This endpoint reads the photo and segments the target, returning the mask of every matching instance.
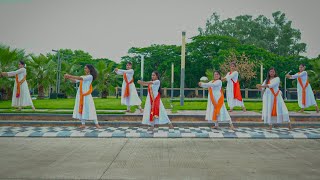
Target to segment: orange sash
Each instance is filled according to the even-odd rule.
[[[279,95],[280,91],[279,89],[275,94],[275,92],[273,88],[269,88],[271,91],[274,97],[273,105],[272,110],[271,116],[277,116],[277,96]],[[270,83],[270,79],[268,83],[269,85]]]
[[[128,81],[126,73],[125,72],[123,76],[126,83],[125,94],[124,92],[124,97],[126,97],[130,96],[130,87],[129,89],[131,82],[132,84],[134,80],[132,77],[132,79],[129,83]]]
[[[158,118],[159,117],[160,107],[160,94],[159,92],[156,98],[154,98],[151,85],[150,83],[148,86],[148,91],[150,98],[151,109],[150,112],[150,122],[153,122],[154,118]]]
[[[234,99],[236,99],[240,101],[242,101],[242,97],[240,87],[239,79],[238,78],[237,82],[233,82],[235,81],[232,79],[231,80],[233,83],[233,87]],[[233,73],[231,72],[229,72],[229,75]]]
[[[212,105],[213,103],[214,108],[213,117],[212,115],[212,120],[217,120],[217,117],[220,113],[220,111],[224,103],[224,96],[222,88],[221,91],[221,95],[217,103],[214,98],[213,93],[212,87],[208,87],[210,88],[208,89],[211,101]]]
[[[84,96],[86,96],[92,93],[93,89],[92,91],[92,84],[90,84],[90,87],[88,91],[89,92],[83,93],[82,88],[83,80],[80,80],[80,87],[79,85],[80,91],[80,95],[79,110],[79,114],[82,114],[83,110],[84,103],[83,105]]]
[[[19,98],[20,96],[21,88],[20,87],[22,84],[23,83],[26,81],[26,76],[25,74],[24,78],[20,81],[19,82],[18,75],[15,75],[16,87],[16,98]]]
[[[305,85],[304,87],[302,81],[301,77],[298,77],[298,81],[302,89],[302,103],[305,107],[306,103],[306,89],[309,84],[309,81],[307,80]],[[300,72],[297,73],[300,74]]]

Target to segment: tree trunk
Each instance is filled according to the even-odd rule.
[[[108,93],[106,92],[108,91],[104,90],[101,92],[101,98],[107,98]]]
[[[39,99],[43,99],[44,97],[44,87],[41,85],[39,85],[38,88],[38,97]]]

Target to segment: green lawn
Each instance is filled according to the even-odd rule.
[[[48,109],[48,111],[56,109],[68,110],[72,110],[74,106],[74,99],[45,99],[41,100],[33,100],[35,107],[40,110],[43,109]],[[120,104],[122,100],[113,97],[105,99],[98,98],[94,98],[95,105],[97,110],[126,110],[126,106]],[[189,100],[184,103],[184,106],[180,106],[180,102],[176,100],[172,102],[173,109],[172,107],[173,112],[180,110],[206,110],[206,100],[202,100],[194,101]],[[252,102],[254,101],[245,101],[245,105],[248,111],[261,111],[262,107],[262,102],[260,101]],[[297,111],[300,109],[296,101],[290,101],[285,103],[290,111]],[[11,101],[0,101],[0,109],[8,109],[8,111],[11,111]],[[171,109],[171,105],[170,98],[162,98],[163,103],[166,109]],[[308,111],[314,111],[315,110],[314,106],[306,109]],[[138,107],[132,107],[132,112]],[[320,105],[320,100],[317,100],[318,105]],[[142,106],[144,106],[145,97],[144,98]],[[240,108],[235,108],[235,110],[240,110]],[[1,111],[4,112],[6,111]],[[104,112],[107,113],[109,112]]]

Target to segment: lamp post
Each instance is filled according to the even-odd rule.
[[[144,55],[141,55],[141,81],[143,81],[144,75]],[[143,95],[143,87],[144,86],[140,85],[140,97],[142,101]]]
[[[181,55],[181,70],[180,87],[180,105],[183,106],[184,104],[184,91],[185,75],[185,46],[186,42],[185,39],[186,33],[184,30],[182,33],[182,38]]]
[[[171,100],[173,100],[173,97],[174,93],[173,95],[174,81],[174,64],[172,61],[171,68]]]
[[[60,92],[60,79],[61,67],[61,63],[60,54],[59,50],[52,50],[52,51],[57,53],[58,58],[57,71],[57,76],[56,89],[57,97]]]

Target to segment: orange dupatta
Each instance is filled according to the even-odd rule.
[[[306,89],[309,84],[308,78],[304,87],[302,81],[301,77],[298,77],[298,81],[302,89],[302,103],[305,107],[306,103]],[[300,74],[300,72],[297,73]]]
[[[150,112],[150,122],[154,122],[153,121],[154,118],[158,118],[159,117],[160,107],[160,94],[159,92],[156,98],[154,98],[151,85],[150,83],[148,86],[148,91],[150,98],[151,109]]]
[[[221,91],[221,95],[217,103],[214,98],[213,93],[212,87],[209,87],[208,91],[209,91],[210,98],[212,105],[213,103],[214,108],[213,117],[212,115],[212,120],[217,120],[217,117],[220,113],[220,111],[224,103],[224,96],[222,88]]]
[[[124,92],[124,97],[126,97],[130,96],[130,87],[129,89],[131,82],[132,84],[134,80],[132,77],[132,79],[129,83],[128,81],[126,73],[125,72],[123,76],[126,83],[125,94]]]
[[[19,82],[18,75],[15,75],[16,87],[16,98],[19,98],[20,97],[21,87],[19,87],[23,84],[22,83],[26,81],[26,76],[25,74],[24,78],[20,81]]]
[[[242,101],[242,97],[240,87],[239,79],[238,78],[237,82],[233,82],[235,81],[232,79],[231,80],[233,83],[233,87],[234,99],[236,99],[240,101]],[[233,74],[231,73],[233,72],[229,72],[229,75]]]
[[[279,89],[275,94],[275,92],[273,88],[269,88],[271,91],[274,97],[273,105],[272,110],[271,116],[277,116],[277,96],[279,95],[280,91]],[[270,80],[269,79],[268,84],[270,84]]]
[[[80,97],[79,110],[79,114],[82,114],[83,110],[83,106],[84,106],[83,102],[84,100],[84,96],[86,96],[92,93],[93,89],[92,91],[92,84],[90,84],[90,86],[89,90],[85,93],[84,94],[82,88],[83,80],[80,80],[80,86],[79,84],[80,92]]]

